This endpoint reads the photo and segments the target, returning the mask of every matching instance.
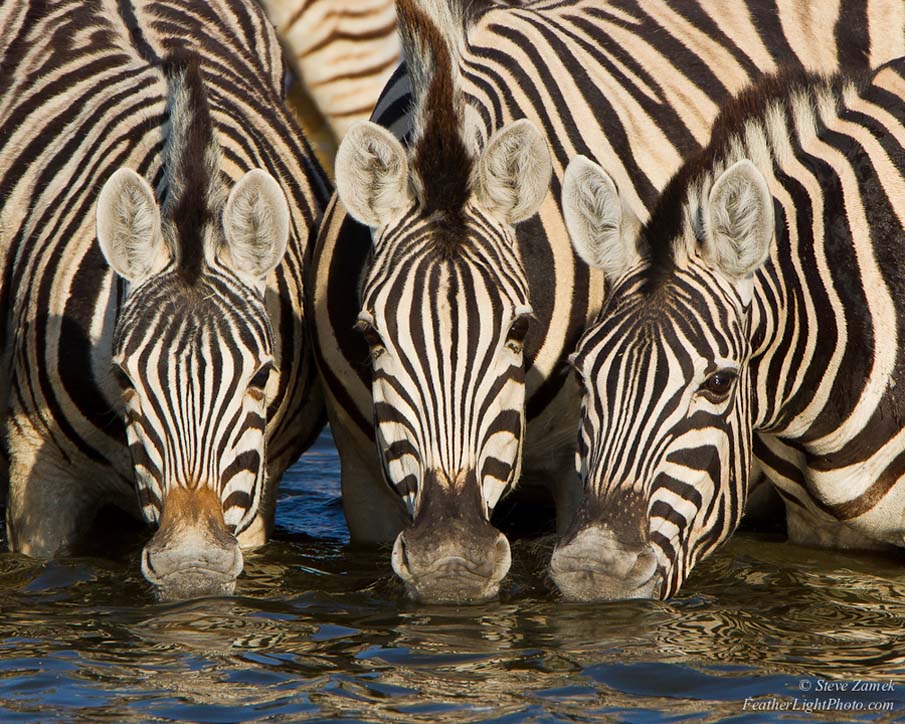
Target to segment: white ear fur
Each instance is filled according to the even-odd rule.
[[[128,168],[120,168],[107,181],[102,188],[96,205],[96,225],[97,237],[103,254],[111,268],[119,275],[133,283],[139,283],[164,267],[171,258],[162,237],[160,213],[153,190],[139,174]]]
[[[753,272],[766,261],[774,233],[773,199],[764,177],[752,162],[746,159],[737,162],[730,167],[714,182],[704,211],[705,251],[712,262],[725,274],[733,280],[741,280]]]
[[[528,218],[535,213],[549,190],[552,167],[549,149],[543,136],[534,124],[524,118],[504,126],[492,135],[478,162],[478,192],[480,203],[510,225]]]
[[[584,156],[578,155],[571,160],[565,171],[562,192],[562,203],[565,223],[576,252],[589,266],[603,270],[607,278],[614,279],[640,259],[634,236],[639,224],[633,213],[623,205],[614,181],[600,166]]]
[[[393,213],[411,204],[411,197],[408,186],[408,165],[406,152],[401,143],[387,130],[373,122],[363,121],[350,126],[338,150],[335,162],[335,174],[337,191],[347,211],[358,221],[372,228],[377,228],[385,224]]]
[[[245,174],[234,186],[229,195],[223,214],[223,224],[229,259],[224,261],[237,273],[246,277],[256,284],[262,283],[266,277],[281,261],[286,251],[289,234],[289,210],[285,195],[276,180],[268,173],[260,169],[253,169]]]

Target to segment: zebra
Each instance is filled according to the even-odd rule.
[[[398,64],[400,53],[393,0],[260,0],[287,47],[293,69],[314,106],[330,127],[334,141],[338,143],[353,124],[370,116],[381,90]]]
[[[899,267],[905,232],[905,59],[896,59],[869,74],[818,75],[789,71],[756,84],[723,110],[707,147],[677,171],[643,226],[626,210],[616,185],[600,166],[581,156],[570,162],[562,189],[565,218],[578,254],[604,272],[613,285],[599,320],[583,335],[572,362],[584,395],[576,461],[584,492],[576,521],[553,553],[551,571],[564,595],[578,599],[672,596],[697,562],[723,543],[739,523],[753,464],[777,487],[786,507],[791,541],[838,548],[879,548],[905,545],[903,466],[905,458],[905,398],[896,382],[904,374],[905,280]]]
[[[323,397],[305,334],[303,283],[309,244],[329,194],[329,186],[280,98],[283,74],[280,46],[260,8],[244,0],[82,3],[76,0],[5,4],[0,11],[3,102],[0,112],[0,198],[3,330],[1,375],[4,450],[9,468],[8,538],[11,549],[39,557],[77,552],[93,534],[92,522],[101,506],[114,505],[158,527],[142,554],[142,570],[162,598],[230,592],[244,563],[240,548],[262,544],[272,526],[278,479],[324,425]]]
[[[458,80],[450,48],[431,19],[412,2],[397,5],[406,57],[427,60],[413,79],[418,129],[410,153],[385,129],[368,121],[350,128],[336,158],[337,192],[352,216],[374,229],[374,258],[361,293],[362,303],[357,324],[369,346],[374,374],[375,412],[389,422],[378,431],[387,476],[410,501],[420,486],[419,508],[453,522],[444,530],[429,526],[396,538],[392,564],[417,595],[434,601],[493,597],[510,564],[509,542],[480,515],[470,520],[458,512],[458,497],[473,495],[472,513],[481,509],[479,482],[492,477],[503,487],[514,479],[523,435],[524,375],[522,349],[531,311],[523,269],[515,251],[514,225],[533,215],[548,191],[551,169],[549,151],[536,126],[525,119],[504,126],[479,150],[467,136]],[[420,555],[426,541],[441,552],[441,565]],[[407,358],[405,346],[417,339],[420,355]],[[479,316],[490,308],[497,320],[481,326]],[[494,551],[487,563],[467,549]],[[474,389],[461,389],[462,377],[474,379]],[[412,294],[411,280],[418,279],[420,293]],[[468,536],[463,557],[461,536]]]
[[[785,65],[805,65],[812,70],[834,70],[840,63],[864,68],[905,53],[905,14],[903,2],[835,7],[822,2],[797,3],[777,15],[756,0],[731,4],[698,2],[609,4],[579,0],[499,4],[420,0],[418,4],[452,51],[466,143],[480,150],[511,121],[530,120],[540,131],[552,151],[552,185],[537,214],[516,226],[516,264],[510,268],[528,294],[519,324],[503,307],[479,306],[481,325],[462,329],[457,354],[467,362],[461,369],[481,369],[485,338],[521,348],[525,404],[511,407],[508,428],[520,442],[493,452],[495,472],[443,487],[422,468],[423,451],[402,432],[415,427],[440,435],[441,420],[432,411],[452,402],[435,374],[406,381],[408,401],[380,402],[393,376],[372,376],[368,343],[377,344],[392,322],[366,306],[366,297],[388,272],[408,300],[432,300],[423,273],[414,273],[405,231],[415,218],[398,213],[358,223],[347,214],[339,164],[337,170],[338,195],[328,208],[313,256],[311,295],[318,362],[325,388],[329,421],[341,458],[344,508],[353,540],[395,542],[391,561],[411,592],[423,599],[452,596],[431,582],[445,571],[444,558],[494,577],[504,571],[502,546],[487,526],[498,501],[520,477],[525,493],[546,486],[556,505],[556,530],[567,530],[581,494],[574,473],[575,433],[581,401],[566,372],[566,361],[586,326],[597,316],[604,293],[604,277],[573,254],[559,202],[564,169],[572,156],[581,154],[605,163],[637,216],[642,218],[683,158],[703,147],[720,104],[753,79]],[[374,121],[409,146],[429,133],[410,95],[430,74],[432,59],[409,50],[374,111]],[[419,371],[429,355],[435,317],[424,315],[407,320],[394,349],[400,363]],[[454,381],[460,398],[507,406],[514,403],[479,385],[491,378],[463,373]],[[399,151],[383,136],[370,150],[397,179]],[[480,424],[465,407],[446,423],[450,436],[463,436]],[[455,597],[478,599],[499,588],[475,578],[471,592],[458,587]],[[397,4],[397,20],[405,30],[411,0]],[[467,441],[472,461],[483,455],[483,439]],[[384,224],[375,236],[395,244],[376,245],[366,224]],[[483,284],[475,266],[467,279]],[[487,228],[488,247],[495,244],[493,229]],[[457,469],[442,474],[457,480]]]

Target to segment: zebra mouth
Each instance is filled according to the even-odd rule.
[[[142,571],[146,579],[154,586],[157,597],[164,601],[202,597],[232,595],[235,589],[237,577],[243,568],[243,557],[237,545],[229,561],[222,561],[225,565],[211,566],[202,556],[200,560],[181,560],[177,566],[167,565],[170,570],[160,570],[160,566],[155,566],[154,559],[146,547],[142,555]],[[164,564],[171,564],[171,560],[163,559]]]
[[[555,550],[550,563],[550,574],[565,599],[575,601],[598,601],[640,598],[660,598],[663,576],[655,551],[650,544],[619,544],[610,531],[595,526],[583,531],[569,543]]]
[[[154,582],[156,594],[160,600],[165,601],[215,596],[228,596],[234,593],[237,580],[207,569],[194,569],[189,571],[171,573]]]
[[[412,599],[424,603],[440,604],[444,603],[459,604],[481,603],[493,598],[499,593],[500,581],[476,573],[461,560],[456,562],[450,561],[430,574],[425,573],[405,581],[407,593]]]
[[[496,543],[487,561],[476,562],[461,555],[452,554],[438,557],[427,565],[413,567],[408,556],[404,540],[401,534],[395,543],[392,558],[393,569],[405,583],[407,592],[412,599],[426,603],[479,603],[495,597],[499,591],[500,584],[509,569],[510,561],[508,542],[501,536],[503,543]]]
[[[663,575],[656,569],[647,579],[640,582],[615,577],[600,566],[579,565],[576,561],[575,567],[561,566],[551,570],[552,576],[564,599],[577,602],[593,602],[630,599],[659,599]]]
[[[421,579],[428,578],[432,579],[445,578],[459,578],[467,575],[484,581],[492,575],[492,566],[488,564],[478,565],[460,556],[449,555],[439,559],[428,569],[419,573],[416,578]]]

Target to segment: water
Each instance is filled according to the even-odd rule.
[[[69,559],[43,563],[3,552],[0,558],[0,721],[171,722],[288,722],[314,720],[449,722],[739,721],[898,721],[905,718],[905,576],[901,559],[873,559],[790,546],[773,539],[741,536],[694,572],[680,596],[668,602],[623,602],[600,605],[568,605],[558,600],[542,572],[551,542],[518,542],[513,546],[514,570],[499,602],[475,607],[426,607],[407,602],[389,570],[387,550],[350,548],[337,495],[338,463],[329,438],[324,436],[287,478],[278,513],[279,539],[248,558],[235,597],[157,605],[140,576],[135,551],[127,559]],[[858,679],[881,691],[852,692]]]

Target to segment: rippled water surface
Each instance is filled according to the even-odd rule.
[[[500,602],[476,607],[424,607],[407,602],[390,574],[387,550],[350,548],[338,498],[338,459],[325,436],[286,477],[278,513],[279,539],[248,558],[235,597],[173,604],[155,604],[138,571],[137,556],[40,562],[3,552],[0,560],[0,721],[103,721],[284,722],[327,719],[428,722],[741,721],[898,721],[905,718],[905,574],[901,558],[879,560],[790,546],[776,540],[742,536],[696,571],[679,597],[669,602],[631,602],[589,606],[569,605],[557,600],[542,572],[551,542],[518,542],[513,546],[514,568]]]

